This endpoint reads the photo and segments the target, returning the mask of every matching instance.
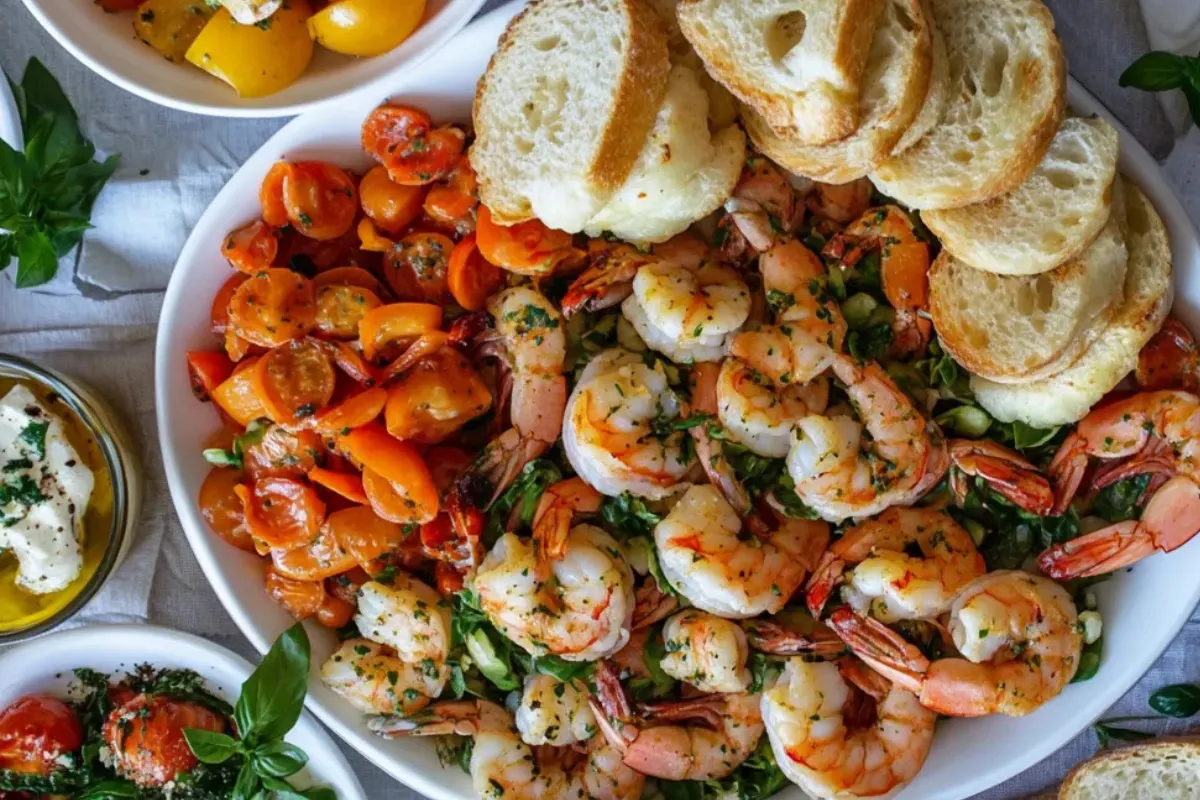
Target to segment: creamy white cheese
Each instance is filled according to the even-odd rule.
[[[0,550],[12,550],[18,561],[17,585],[33,593],[44,594],[63,590],[81,573],[83,561],[81,547],[82,520],[94,488],[94,476],[67,439],[62,420],[48,411],[26,387],[18,385],[0,400]]]

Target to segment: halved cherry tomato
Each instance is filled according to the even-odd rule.
[[[368,361],[375,361],[377,356],[393,357],[394,345],[407,343],[418,336],[439,329],[444,315],[439,305],[424,303],[396,303],[379,307],[365,315],[359,326],[359,334],[364,356]]]
[[[216,467],[209,472],[201,486],[199,496],[199,506],[201,513],[211,530],[230,545],[247,552],[255,552],[250,533],[245,523],[244,507],[234,488],[240,484],[242,477],[238,470],[225,467]]]
[[[252,367],[257,363],[257,359],[252,358],[241,362],[230,377],[215,388],[211,394],[213,400],[229,417],[244,427],[255,420],[269,415],[259,395]]]
[[[448,599],[463,589],[464,585],[463,576],[449,563],[442,561],[436,561],[434,568],[435,585],[440,595]]]
[[[305,335],[314,327],[316,313],[315,290],[312,282],[291,270],[274,268],[259,273],[243,282],[235,292],[229,305],[229,323],[238,335],[253,343],[273,347]]]
[[[364,505],[342,511],[336,525],[332,528],[342,548],[352,555],[360,565],[364,564],[399,547],[405,535],[401,525],[383,519],[370,508]]]
[[[488,297],[503,288],[506,279],[503,271],[487,261],[479,251],[475,234],[470,234],[462,239],[454,248],[450,256],[447,277],[447,286],[455,301],[468,311],[478,311],[484,308]]]
[[[373,292],[356,286],[334,285],[318,287],[316,294],[317,307],[315,328],[317,332],[326,336],[349,339],[357,338],[359,322],[366,313],[383,304]]]
[[[315,467],[308,472],[308,477],[311,482],[330,490],[340,496],[358,504],[365,505],[369,503],[365,494],[360,476],[350,472],[342,472],[330,470],[319,467]]]
[[[506,227],[495,222],[489,209],[482,204],[478,207],[476,233],[478,248],[485,259],[493,265],[521,275],[538,276],[550,273],[561,261],[576,257],[580,252],[573,247],[573,237],[566,232],[549,228],[539,220],[533,219]]]
[[[316,618],[325,627],[336,630],[348,624],[355,615],[356,606],[331,594],[327,594],[325,600],[317,611]]]
[[[377,422],[355,429],[338,440],[350,458],[363,466],[364,489],[374,508],[382,507],[386,513],[379,513],[386,519],[399,523],[426,522],[437,514],[439,504],[438,493],[424,460],[412,446],[393,437]],[[374,481],[375,495],[373,500],[373,478],[380,478],[391,487],[391,493],[378,481]],[[376,499],[381,500],[380,506],[376,507]]]
[[[407,185],[420,185],[430,183],[448,174],[465,145],[465,134],[457,128],[446,126],[434,129],[428,115],[417,109],[393,105],[378,107],[363,124],[362,141],[364,149],[386,167],[392,181]]]
[[[234,364],[224,353],[211,351],[190,351],[186,357],[192,390],[196,397],[203,402],[208,402],[214,390],[232,374]]]
[[[302,620],[316,615],[326,599],[326,591],[321,581],[298,580],[289,578],[278,571],[273,564],[267,563],[264,572],[264,585],[268,594],[297,620]]]
[[[387,390],[377,387],[368,389],[345,399],[342,403],[319,412],[315,421],[315,430],[320,433],[334,434],[345,433],[354,428],[360,427],[376,420],[383,411],[387,398]]]
[[[361,567],[355,567],[346,572],[326,579],[325,583],[326,589],[330,594],[351,604],[356,604],[359,588],[373,578]]]
[[[372,167],[362,179],[359,190],[362,209],[380,230],[392,234],[398,234],[410,225],[421,213],[426,194],[423,187],[400,184],[392,180],[383,165]]]
[[[448,299],[447,278],[450,255],[455,246],[449,237],[437,233],[419,232],[406,235],[384,254],[385,278],[399,299],[441,303]]]
[[[266,352],[266,348],[255,344],[239,336],[231,326],[225,330],[223,338],[226,356],[234,363],[241,362],[251,355],[261,355]]]
[[[265,176],[260,188],[260,204],[262,208],[262,218],[268,224],[275,227],[282,227],[289,224],[287,210],[283,201],[283,184],[285,176],[289,175],[292,169],[292,163],[280,161],[274,164]]]
[[[222,246],[222,253],[234,268],[244,273],[253,274],[269,268],[273,265],[278,254],[279,243],[275,231],[262,220],[257,220],[228,234]]]
[[[886,254],[882,261],[882,289],[890,304],[898,310],[927,310],[929,289],[928,273],[930,262],[928,243],[921,241],[901,241],[884,245]]]
[[[317,288],[340,285],[344,286],[361,287],[379,296],[383,290],[383,283],[369,271],[361,267],[338,267],[320,272],[312,281]]]
[[[315,540],[305,546],[288,550],[274,549],[270,551],[272,562],[277,570],[284,576],[298,580],[322,580],[344,572],[356,566],[354,559],[340,546],[333,531],[345,509],[331,512]]]
[[[378,383],[377,369],[367,363],[362,354],[357,348],[358,342],[316,340],[324,347],[335,364],[341,371],[361,386],[370,387]]]
[[[492,403],[491,392],[465,356],[451,348],[444,348],[423,359],[401,377],[389,390],[385,413],[387,431],[398,439],[430,444],[443,440],[474,418],[488,411]]]
[[[123,705],[113,709],[104,724],[103,734],[117,773],[142,786],[163,786],[174,781],[182,774],[196,768],[200,763],[186,742],[184,729],[197,729],[220,733],[227,731],[227,721],[220,714],[198,703],[176,699],[164,694],[139,694]]]
[[[396,244],[393,240],[382,235],[370,218],[365,217],[359,221],[356,231],[362,250],[373,253],[388,253]]]
[[[479,202],[477,181],[475,173],[470,164],[468,157],[465,153],[459,156],[449,174],[439,181],[430,189],[423,206],[425,212],[429,217],[437,222],[451,227],[460,234],[470,233],[474,228],[474,211]]]
[[[244,455],[244,464],[248,477],[254,480],[269,477],[302,477],[323,461],[324,447],[320,435],[310,430],[292,431],[277,424],[265,432],[260,440],[246,448]]]
[[[247,525],[252,535],[270,547],[287,549],[304,547],[316,539],[326,515],[326,507],[311,487],[294,479],[273,477],[257,480],[252,489],[239,485],[235,490],[242,501]]]
[[[47,695],[34,694],[20,698],[0,712],[0,769],[11,770],[17,773],[47,775],[61,767],[60,759],[77,751],[83,745],[83,730],[76,712],[64,702]]]
[[[1191,332],[1175,317],[1169,315],[1160,329],[1140,351],[1135,376],[1138,387],[1149,391],[1163,389],[1182,389],[1195,393],[1200,386],[1200,354]]]
[[[238,288],[248,279],[248,275],[241,273],[234,273],[223,285],[214,298],[211,310],[211,328],[214,334],[224,334],[229,323],[229,305]]]
[[[284,174],[282,182],[282,196],[290,224],[305,236],[321,240],[335,239],[351,229],[358,212],[358,197],[354,179],[343,169],[327,162],[308,161],[292,164],[292,169]]]
[[[296,340],[275,348],[258,360],[254,373],[258,393],[270,417],[281,424],[300,425],[330,403],[335,386],[335,374],[325,349],[312,340]]]

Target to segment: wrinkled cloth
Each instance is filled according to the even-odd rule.
[[[19,0],[0,0],[0,67],[17,80],[31,55],[40,58],[62,83],[101,154],[123,152],[121,167],[100,198],[82,246],[63,259],[57,279],[45,287],[17,292],[12,285],[13,268],[0,276],[0,351],[22,355],[85,381],[115,405],[135,438],[145,480],[145,498],[133,548],[114,578],[74,622],[143,621],[196,633],[254,660],[257,656],[222,607],[191,552],[168,495],[157,439],[153,387],[154,340],[163,293],[185,238],[218,190],[250,155],[284,124],[285,120],[225,120],[190,115],[156,106],[118,89],[77,62],[40,28]],[[1117,87],[1117,75],[1153,42],[1156,46],[1194,54],[1200,41],[1200,5],[1172,0],[1141,0],[1150,21],[1144,23],[1138,0],[1048,0],[1065,44],[1073,75],[1102,100],[1158,158],[1166,158],[1164,166],[1195,219],[1200,219],[1200,134],[1194,128],[1179,141],[1175,133],[1185,130],[1186,108],[1179,97],[1159,97]],[[1200,618],[1193,619],[1144,679],[1105,716],[1145,714],[1148,693],[1167,683],[1200,680],[1200,661],[1185,656],[1200,651]],[[1095,751],[1095,736],[1087,730],[1060,751],[1018,777],[979,796],[988,800],[1008,800],[1036,793],[1057,782],[1070,767]],[[342,745],[370,799],[419,797]],[[1152,728],[1167,733],[1183,732],[1184,722]]]

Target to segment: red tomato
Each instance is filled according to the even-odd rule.
[[[18,700],[0,712],[0,768],[22,773],[48,775],[58,766],[57,761],[60,757],[78,750],[84,741],[82,727],[74,710],[61,700],[45,695],[29,695]]]
[[[142,786],[161,786],[173,781],[182,773],[195,768],[199,763],[189,747],[183,733],[184,728],[197,728],[214,732],[226,732],[226,719],[207,707],[191,702],[177,700],[163,695],[140,694],[111,712],[104,726],[104,738],[113,755],[116,772]]]
[[[393,182],[408,185],[428,184],[449,174],[463,150],[465,143],[465,134],[458,129],[447,125],[433,130],[429,116],[420,110],[399,106],[386,105],[378,108],[365,121],[362,132],[363,148],[386,167]]]

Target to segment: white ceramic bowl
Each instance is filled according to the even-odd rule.
[[[133,671],[137,665],[148,664],[160,668],[187,668],[204,678],[210,691],[232,704],[236,702],[242,684],[252,672],[253,666],[244,659],[199,637],[153,626],[137,625],[96,625],[49,635],[7,651],[0,658],[0,709],[27,694],[41,692],[63,697],[72,680],[72,669],[91,668],[106,674],[122,674]],[[339,800],[366,800],[366,795],[338,746],[310,714],[304,713],[286,739],[306,752],[310,758],[309,764],[295,780],[297,786],[324,785],[334,790]]]
[[[158,337],[156,386],[161,444],[172,497],[196,555],[224,605],[248,638],[262,650],[292,620],[264,594],[260,560],[230,547],[208,531],[194,501],[208,468],[200,454],[203,440],[218,425],[214,411],[192,398],[183,358],[188,349],[212,347],[208,301],[231,273],[218,249],[225,232],[259,215],[257,192],[260,181],[273,162],[281,158],[329,158],[351,166],[363,163],[358,126],[383,93],[289,123],[243,166],[213,202],[182,251],[166,295]],[[958,800],[998,784],[1049,755],[1099,716],[1137,681],[1178,632],[1200,599],[1200,541],[1165,556],[1155,556],[1097,589],[1105,620],[1105,650],[1099,675],[1089,682],[1071,687],[1046,707],[1023,719],[1000,717],[942,722],[925,768],[901,797],[916,800]],[[387,88],[393,98],[427,109],[438,119],[467,120],[476,82],[515,6],[509,6],[482,18],[463,31],[437,58]],[[314,682],[309,695],[311,707],[331,728],[379,766],[418,791],[438,800],[465,800],[473,797],[467,777],[456,769],[440,771],[432,745],[411,740],[385,741],[370,735],[359,713]],[[1144,188],[1165,219],[1172,237],[1179,299],[1176,310],[1195,330],[1200,323],[1200,246],[1195,229],[1151,157],[1122,129],[1121,168]],[[1107,113],[1073,82],[1070,101],[1081,113]],[[319,639],[314,630],[315,653],[330,652],[334,644],[332,633]],[[797,789],[783,797],[803,797]]]
[[[0,79],[0,139],[19,151],[23,150],[23,137],[19,114],[7,81]],[[20,76],[15,76],[13,81],[19,81]]]
[[[389,92],[396,78],[434,54],[474,16],[485,0],[429,0],[421,26],[400,46],[381,56],[361,59],[339,55],[319,46],[306,73],[288,89],[263,98],[240,98],[230,86],[190,64],[171,64],[134,37],[132,26],[132,13],[108,14],[91,0],[24,0],[26,7],[63,47],[94,71],[120,87],[150,101],[189,112],[226,117],[269,117],[297,115],[320,104],[383,84],[382,92]]]

